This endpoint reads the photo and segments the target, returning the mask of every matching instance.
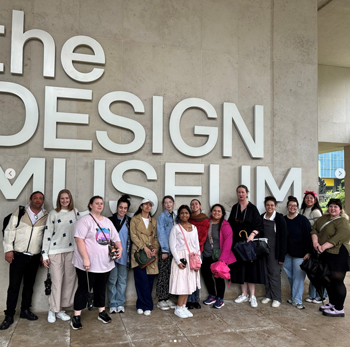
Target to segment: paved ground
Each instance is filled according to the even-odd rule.
[[[282,305],[278,308],[273,308],[269,305],[264,305],[259,302],[258,308],[251,308],[248,303],[236,304],[231,300],[225,301],[225,306],[219,310],[209,307],[203,307],[199,310],[193,310],[194,318],[180,319],[173,314],[173,310],[163,311],[155,308],[150,317],[138,315],[134,306],[126,306],[126,313],[112,315],[112,324],[104,324],[97,320],[97,311],[84,311],[82,317],[83,329],[79,331],[73,331],[70,327],[69,323],[58,320],[55,324],[48,324],[47,319],[47,313],[39,313],[39,320],[34,322],[16,317],[15,323],[6,331],[0,331],[0,347],[69,346],[75,347],[82,346],[86,347],[95,346],[180,346],[276,346],[280,347],[295,346],[338,346],[350,347],[350,297],[346,302],[346,311],[348,315],[344,318],[330,318],[323,316],[318,310],[319,305],[306,304],[306,310],[299,310],[288,304],[285,297]],[[350,274],[345,281],[350,290]],[[2,314],[0,321],[4,318]]]

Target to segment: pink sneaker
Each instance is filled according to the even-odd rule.
[[[330,317],[345,317],[344,309],[342,310],[337,310],[334,308],[330,309],[326,309],[323,311],[323,315]]]

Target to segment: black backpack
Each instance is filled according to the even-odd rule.
[[[22,217],[25,213],[25,206],[21,206],[21,205],[19,206],[18,221],[16,227],[17,229],[18,225],[19,227],[20,221]],[[12,215],[12,213],[11,213],[4,218],[3,222],[3,226],[2,233],[3,231],[3,236],[4,238],[4,234],[5,230],[9,223],[10,219]]]

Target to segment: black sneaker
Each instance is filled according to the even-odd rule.
[[[99,320],[106,324],[111,322],[111,318],[109,316],[104,309],[103,311],[99,313],[98,317],[98,321]]]
[[[14,321],[13,316],[8,316],[6,315],[4,320],[0,326],[0,330],[5,330],[9,328],[11,324],[13,324]]]
[[[81,316],[73,316],[71,322],[71,326],[73,329],[74,330],[79,330],[83,328],[82,324],[81,323]]]

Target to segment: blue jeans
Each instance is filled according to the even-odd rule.
[[[126,299],[126,294],[125,296],[126,291],[127,279],[128,271],[126,266],[121,264],[115,263],[115,267],[111,270],[107,284],[107,292],[109,303],[109,307],[113,307],[124,306]]]
[[[290,298],[293,302],[298,303],[302,303],[302,298],[304,290],[304,284],[306,273],[300,268],[300,264],[303,262],[303,258],[299,258],[293,257],[287,254],[285,258],[285,261],[283,265],[284,271],[286,272],[291,288],[291,294]]]
[[[309,297],[313,298],[320,297],[320,296],[316,291],[316,289],[311,283],[310,281],[309,288]],[[327,290],[325,289],[323,294],[323,298],[327,298],[328,296]],[[321,298],[322,300],[322,295]]]

